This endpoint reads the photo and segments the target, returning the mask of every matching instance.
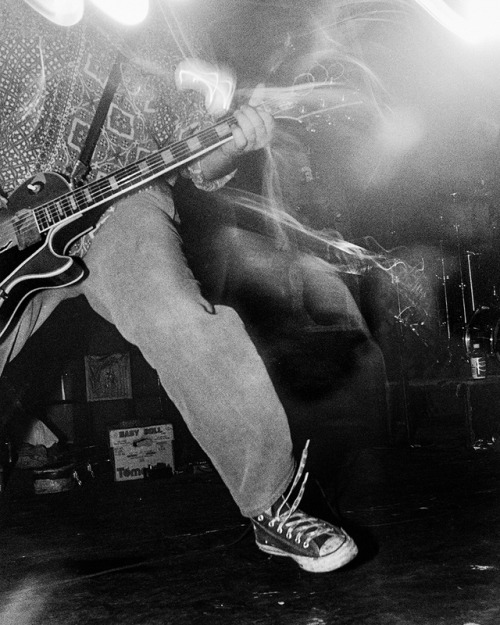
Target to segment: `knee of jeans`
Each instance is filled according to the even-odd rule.
[[[173,335],[187,337],[203,336],[216,313],[213,305],[209,302],[200,296],[198,300],[178,302],[167,310],[159,311],[153,320],[153,326],[159,335]]]

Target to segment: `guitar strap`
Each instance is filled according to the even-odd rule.
[[[125,55],[121,52],[119,52],[110,73],[94,115],[91,125],[87,134],[86,140],[71,174],[71,180],[76,185],[83,183],[91,170],[90,164],[100,133],[108,112],[110,105],[120,81],[122,63],[125,59]]]

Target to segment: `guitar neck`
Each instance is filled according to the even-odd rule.
[[[111,174],[64,194],[53,200],[36,207],[33,211],[37,226],[40,233],[46,232],[56,224],[103,204],[144,185],[158,177],[167,173],[193,160],[227,142],[232,138],[231,126],[237,122],[233,116],[226,118],[193,136],[175,143]]]

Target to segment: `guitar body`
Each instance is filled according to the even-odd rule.
[[[7,333],[14,321],[20,316],[33,294],[40,290],[65,287],[77,283],[85,277],[85,268],[65,253],[72,242],[91,228],[87,220],[82,220],[81,214],[54,227],[46,235],[39,235],[34,220],[28,219],[31,210],[69,191],[70,187],[63,177],[53,173],[35,175],[18,188],[9,198],[8,207],[0,212],[0,339]],[[38,240],[29,243],[25,249],[19,249],[13,234],[12,225],[19,215],[24,216],[26,212],[27,229],[33,232]]]

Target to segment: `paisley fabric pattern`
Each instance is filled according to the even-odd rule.
[[[53,25],[20,0],[3,0],[0,4],[0,160],[0,184],[7,194],[36,172],[49,171],[70,174],[78,158],[115,57],[110,51],[123,47],[128,57],[121,69],[121,82],[112,103],[94,154],[92,174],[89,179],[105,175],[135,161],[180,137],[180,133],[196,127],[206,117],[201,96],[193,91],[178,93],[173,78],[176,65],[183,57],[174,44],[166,45],[171,39],[159,2],[154,3],[148,21],[135,42],[118,26],[107,24],[100,28],[101,15],[87,7],[85,19],[75,26],[67,29]]]

